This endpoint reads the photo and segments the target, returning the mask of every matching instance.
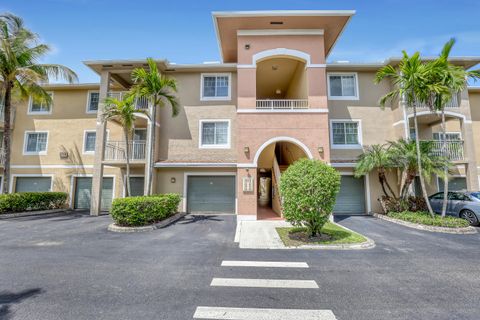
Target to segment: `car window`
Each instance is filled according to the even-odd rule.
[[[443,199],[443,192],[439,193],[437,193],[431,196],[431,199]]]
[[[470,194],[471,196],[479,200],[480,200],[480,192],[474,192]]]
[[[468,198],[465,194],[459,193],[452,193],[449,195],[449,199],[452,200],[457,200],[461,201],[468,200]]]

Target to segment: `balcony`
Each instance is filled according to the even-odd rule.
[[[2,104],[0,104],[0,127],[3,127],[4,125],[4,105]],[[12,106],[11,109],[10,120],[11,118],[10,125],[12,129],[14,127],[15,113],[15,107]]]
[[[446,146],[445,153],[442,152],[443,141],[434,140],[430,142],[433,144],[432,151],[432,155],[439,156],[445,155],[451,161],[460,161],[464,160],[464,140],[450,141],[446,141]]]
[[[105,146],[104,161],[111,162],[119,162],[123,163],[126,162],[126,147],[127,145],[125,141],[107,141]],[[146,158],[146,141],[129,141],[128,143],[130,152],[129,159],[132,162],[144,162]]]
[[[308,109],[308,99],[256,99],[256,109],[261,110],[291,110],[304,109]]]
[[[459,94],[455,94],[457,95],[453,95],[451,100],[447,103],[445,105],[445,109],[453,109],[458,108],[460,107],[459,98]],[[420,109],[427,109],[428,107],[426,104],[417,102],[417,108]],[[408,105],[409,109],[412,109],[413,107]]]
[[[135,105],[136,109],[141,110],[148,110],[148,104],[149,106],[148,98],[144,97],[140,97],[135,99]],[[114,98],[118,100],[122,100],[126,97],[129,92],[127,91],[117,91],[115,92],[108,92],[108,97]]]

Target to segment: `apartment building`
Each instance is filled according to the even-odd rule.
[[[441,135],[439,116],[422,107],[419,111],[419,133],[412,131],[412,110],[399,101],[380,109],[378,99],[393,88],[387,81],[375,86],[373,82],[376,71],[386,64],[397,64],[398,60],[391,58],[382,63],[326,63],[328,57],[355,11],[259,11],[253,12],[213,12],[213,20],[222,59],[221,63],[179,65],[163,60],[156,61],[160,71],[178,81],[178,98],[181,108],[178,117],[172,117],[168,106],[160,109],[156,120],[141,116],[137,119],[131,141],[132,191],[134,195],[143,194],[150,181],[150,153],[155,154],[151,178],[154,193],[176,192],[183,196],[179,210],[194,212],[235,212],[239,219],[260,219],[281,216],[281,205],[278,187],[279,178],[288,165],[302,157],[322,160],[336,168],[342,175],[341,188],[334,211],[340,213],[363,213],[380,210],[377,198],[382,194],[375,171],[360,179],[352,177],[356,160],[366,146],[403,138],[417,137],[422,140],[448,141],[449,155],[454,164],[450,188],[479,189],[480,146],[474,142],[480,135],[480,88],[470,88],[458,94],[447,107],[447,136]],[[12,191],[51,190],[69,192],[71,208],[90,209],[93,214],[109,207],[113,198],[125,196],[125,146],[120,125],[113,121],[106,123],[102,119],[103,101],[108,96],[122,97],[132,85],[130,74],[135,67],[146,67],[146,61],[129,60],[85,61],[100,77],[100,84],[50,85],[45,88],[52,94],[53,104],[47,105],[32,100],[16,105],[13,116]],[[480,58],[458,57],[451,62],[469,69],[480,62]],[[441,189],[443,183],[433,176],[427,187],[431,193]],[[147,100],[138,99],[136,103],[138,109],[152,110]],[[398,186],[399,178],[395,171],[388,175],[391,183]],[[150,148],[150,138],[154,130],[157,138],[155,148]]]

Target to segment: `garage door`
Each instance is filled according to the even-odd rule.
[[[189,176],[187,179],[187,212],[210,212],[233,213],[235,212],[235,176]]]
[[[131,195],[129,196],[143,196],[144,194],[144,177],[130,177],[130,183]]]
[[[89,209],[90,207],[92,181],[92,177],[77,177],[76,180],[75,192],[74,209]],[[101,200],[101,204],[102,210],[108,210],[111,206],[113,195],[113,177],[103,177]]]
[[[448,182],[448,187],[449,191],[455,191],[466,190],[467,188],[466,178],[462,177],[458,177],[454,178],[451,178]],[[444,189],[444,183],[443,179],[439,178],[438,183],[439,191],[443,191]]]
[[[51,191],[51,177],[17,177],[15,185],[15,192],[44,192]]]
[[[347,176],[343,175],[345,176],[341,176],[341,183],[340,190],[337,196],[336,203],[334,209],[334,213],[357,214],[365,214],[366,211],[365,206],[365,193],[364,178],[355,178],[352,176]]]

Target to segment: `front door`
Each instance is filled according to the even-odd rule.
[[[132,157],[133,160],[141,160],[145,159],[145,148],[146,136],[147,130],[144,128],[138,128],[134,130],[133,138]]]

